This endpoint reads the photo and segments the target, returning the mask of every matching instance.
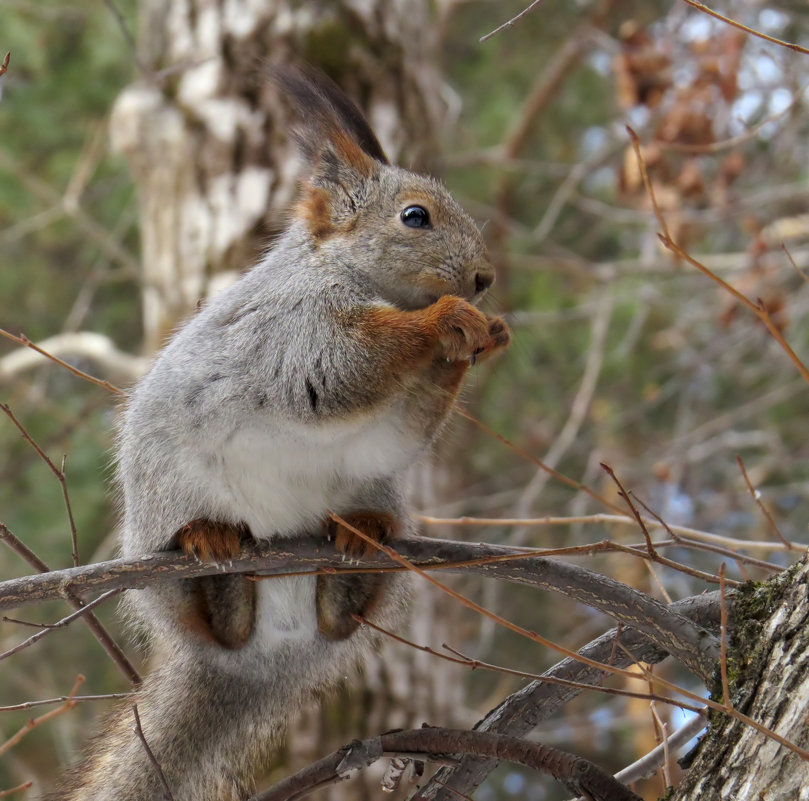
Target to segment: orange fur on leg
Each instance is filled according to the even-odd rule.
[[[360,512],[342,516],[346,523],[362,532],[377,542],[384,543],[398,535],[399,525],[397,520],[391,515],[380,512]],[[378,552],[374,546],[340,523],[331,519],[326,522],[327,535],[334,539],[336,548],[341,552],[355,558],[372,557]]]
[[[229,560],[240,553],[242,540],[248,536],[247,528],[242,524],[233,524],[214,521],[203,518],[198,518],[184,525],[174,536],[178,547],[188,554],[192,554],[203,561],[214,561],[221,562]]]

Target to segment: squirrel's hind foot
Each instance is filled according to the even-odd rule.
[[[177,547],[183,550],[186,554],[193,555],[202,561],[227,562],[240,553],[243,540],[249,537],[248,528],[243,524],[224,523],[203,518],[198,518],[187,523],[179,530],[175,536]]]
[[[399,532],[399,523],[391,514],[369,511],[355,513],[343,516],[343,520],[347,523],[350,528],[331,518],[326,521],[326,533],[329,539],[334,541],[338,551],[352,558],[370,558],[377,554],[378,550],[374,545],[360,536],[352,529],[356,529],[377,543],[383,543],[396,537]]]

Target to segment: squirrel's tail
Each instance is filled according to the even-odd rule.
[[[314,579],[308,576],[268,581],[259,586],[259,626],[246,646],[235,652],[182,637],[163,638],[156,644],[156,668],[147,674],[138,691],[114,710],[87,748],[85,756],[42,801],[161,801],[170,796],[176,801],[244,801],[255,792],[254,780],[265,766],[291,718],[312,698],[335,685],[369,648],[375,632],[361,628],[343,641],[331,641],[319,635],[315,627]],[[380,621],[390,623],[399,618],[406,585],[390,576],[390,591],[378,612]],[[311,611],[289,620],[281,613],[302,590],[300,583],[306,583],[307,603],[298,606]],[[138,730],[133,708],[136,703],[141,726]]]
[[[349,655],[344,649],[308,641],[304,660],[300,642],[277,648],[257,670],[234,673],[224,664],[217,665],[175,654],[149,674],[133,698],[125,701],[110,715],[87,749],[85,758],[63,776],[57,788],[46,795],[43,801],[163,801],[167,784],[174,801],[245,801],[255,790],[253,784],[256,772],[268,762],[270,754],[282,735],[287,722],[314,692],[322,687],[326,649],[346,668]],[[138,733],[133,708],[137,704],[143,738]],[[307,668],[321,667],[320,674]]]
[[[267,697],[267,686],[257,687],[249,680],[237,680],[211,665],[170,660],[148,675],[135,697],[119,706],[107,719],[102,729],[92,740],[85,758],[62,778],[61,785],[45,797],[45,801],[155,801],[169,797],[179,801],[244,801],[252,792],[251,779],[257,765],[265,763],[270,748],[280,735],[295,702],[289,693]],[[133,708],[136,703],[141,726],[138,733]]]

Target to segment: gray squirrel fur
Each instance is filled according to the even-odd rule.
[[[279,70],[274,82],[298,109],[297,138],[310,172],[289,227],[263,259],[236,283],[209,302],[176,333],[128,399],[120,432],[118,464],[124,511],[121,555],[128,558],[177,547],[177,534],[188,521],[202,519],[242,526],[256,539],[320,533],[329,514],[376,513],[396,521],[401,534],[411,529],[401,483],[405,472],[435,438],[471,362],[508,345],[507,327],[474,307],[494,277],[476,225],[437,181],[388,164],[380,146],[358,109],[326,78],[305,71]],[[202,637],[188,623],[191,582],[166,582],[128,595],[126,610],[148,638],[155,667],[138,691],[138,708],[146,740],[163,771],[175,801],[243,801],[253,790],[253,782],[288,720],[306,700],[334,684],[372,643],[372,634],[361,628],[339,640],[319,634],[314,576],[250,583],[256,593],[247,641],[230,649]],[[154,801],[163,797],[162,786],[133,727],[131,703],[116,711],[90,746],[89,755],[48,798],[52,801]],[[373,609],[373,619],[390,626],[402,617],[407,581],[388,578]],[[429,212],[429,228],[404,225],[401,212],[415,205]]]

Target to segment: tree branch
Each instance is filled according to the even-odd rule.
[[[417,730],[392,732],[364,741],[354,741],[251,799],[251,801],[296,801],[317,789],[344,779],[352,772],[362,769],[385,755],[419,756],[423,758],[433,758],[437,755],[473,754],[486,757],[494,757],[526,766],[554,777],[575,792],[582,793],[595,801],[640,801],[639,797],[616,779],[588,760],[539,743],[534,743],[503,735],[473,731],[465,731],[430,727]]]
[[[540,723],[550,718],[582,691],[578,688],[563,686],[537,680],[507,698],[476,724],[475,731],[492,731],[519,737],[524,736]],[[638,661],[657,664],[668,654],[637,632],[630,629],[613,629],[582,648],[579,653],[587,658],[619,667],[626,667],[633,663],[630,654]],[[498,764],[498,760],[467,756],[455,767],[443,769],[412,797],[410,801],[457,801],[458,797],[470,795]],[[718,631],[720,623],[720,600],[718,591],[682,600],[670,605],[670,609],[690,619],[696,624],[709,630]],[[545,672],[544,676],[597,685],[603,681],[607,674],[589,665],[566,658]],[[615,648],[618,641],[624,648]]]
[[[557,592],[608,614],[621,624],[637,629],[705,680],[710,676],[720,654],[717,638],[648,596],[615,580],[578,566],[533,555],[531,551],[488,545],[414,537],[396,541],[397,553],[424,569],[442,569],[450,572],[473,573]],[[323,538],[302,537],[249,545],[241,555],[226,566],[200,562],[192,557],[174,552],[153,554],[136,561],[118,560],[10,580],[0,584],[0,609],[14,608],[30,602],[119,589],[138,589],[157,581],[227,573],[260,573],[270,575],[314,571],[342,566],[342,559]],[[359,568],[375,570],[394,569],[386,557],[356,563]],[[478,563],[473,561],[493,558],[513,560]]]

